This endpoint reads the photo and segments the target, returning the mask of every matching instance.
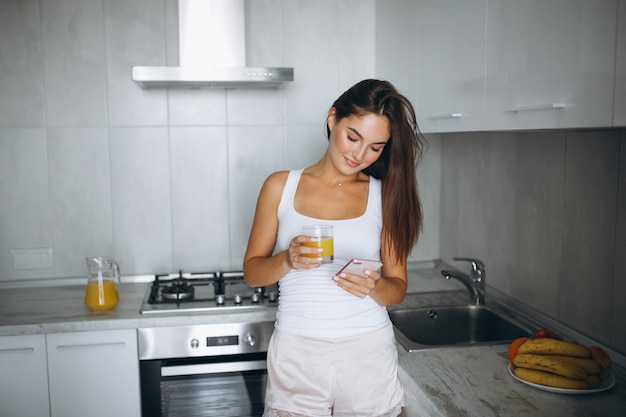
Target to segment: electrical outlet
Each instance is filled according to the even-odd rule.
[[[14,270],[37,269],[46,269],[52,267],[52,248],[30,248],[26,249],[12,249],[13,268]]]

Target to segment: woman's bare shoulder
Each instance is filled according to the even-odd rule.
[[[278,171],[269,175],[266,179],[263,185],[262,190],[262,194],[281,195],[284,188],[290,171]]]
[[[278,186],[282,188],[286,183],[290,171],[277,171],[269,175],[265,181],[265,185],[273,188]]]

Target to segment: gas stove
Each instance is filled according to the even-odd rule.
[[[140,312],[144,314],[163,313],[179,313],[243,309],[256,309],[272,307],[276,307],[278,298],[278,288],[276,284],[266,287],[253,288],[247,285],[244,280],[243,272],[237,271],[222,272],[218,271],[203,273],[177,273],[162,275],[156,275],[144,299]]]

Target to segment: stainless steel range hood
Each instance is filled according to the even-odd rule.
[[[265,87],[276,88],[289,81],[293,81],[293,68],[273,67],[246,67],[245,30],[245,15],[244,0],[178,0],[179,24],[179,66],[132,66],[132,80],[143,88],[254,88]]]

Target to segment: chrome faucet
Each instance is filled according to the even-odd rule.
[[[454,271],[442,270],[440,274],[447,279],[454,278],[460,281],[468,290],[472,300],[472,304],[477,305],[483,305],[485,298],[485,265],[478,259],[455,257],[454,260],[459,261],[466,261],[470,262],[472,268],[469,276],[459,271]]]

